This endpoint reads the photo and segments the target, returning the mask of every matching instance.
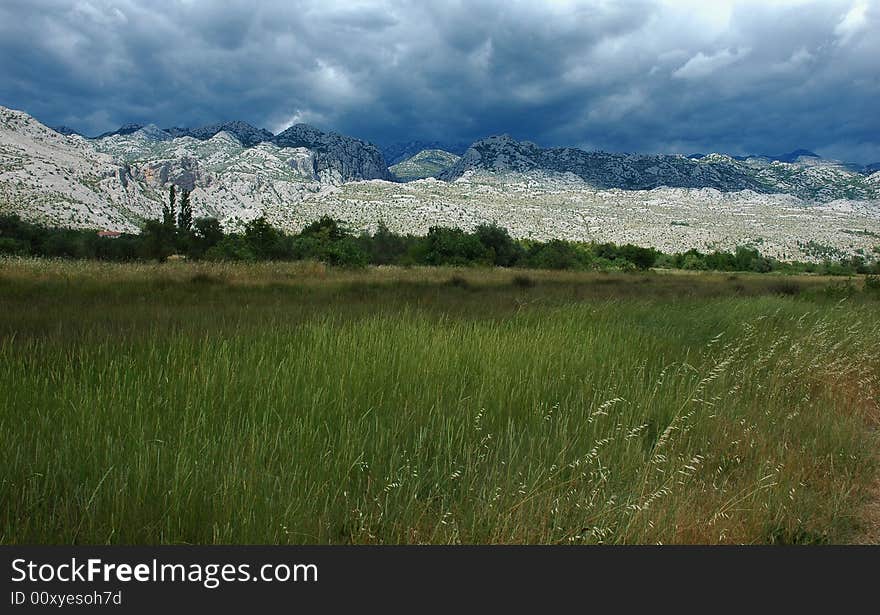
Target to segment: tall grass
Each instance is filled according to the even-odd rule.
[[[8,266],[0,275],[0,542],[9,543],[472,543],[837,542],[855,532],[866,487],[874,475],[876,439],[866,426],[876,419],[880,374],[880,320],[876,302],[778,294],[747,277],[745,294],[722,278],[689,278],[690,292],[673,277],[533,275],[534,284],[518,284],[496,272],[348,272],[283,270],[246,277],[238,270],[168,268],[156,271],[27,263]],[[445,285],[452,275],[465,275],[468,285]]]

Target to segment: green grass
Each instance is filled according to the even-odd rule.
[[[825,278],[667,274],[621,275],[478,270],[380,268],[351,273],[312,264],[206,265],[114,265],[23,260],[0,262],[0,543],[719,543],[841,542],[858,532],[860,510],[875,470],[877,402],[880,389],[880,303],[856,288],[846,295],[825,291]]]

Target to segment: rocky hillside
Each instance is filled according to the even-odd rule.
[[[154,125],[127,124],[114,131],[104,133],[95,139],[99,150],[103,141],[116,137],[137,135],[145,139],[159,142],[184,137],[205,141],[222,132],[231,135],[246,147],[252,147],[265,143],[272,143],[282,148],[306,148],[315,152],[315,175],[330,181],[348,181],[368,179],[392,179],[381,153],[375,145],[350,137],[333,132],[324,132],[305,124],[297,124],[276,135],[264,129],[260,129],[240,120],[191,128],[174,127],[162,129]],[[65,131],[61,134],[71,134]]]
[[[384,146],[381,149],[385,159],[389,166],[395,165],[415,156],[425,150],[440,150],[460,156],[468,149],[471,143],[428,141],[413,140],[413,141],[391,143]]]
[[[193,129],[184,129],[174,128],[166,130],[174,137],[187,136],[206,141],[222,131],[234,136],[243,146],[252,147],[264,142],[270,142],[275,138],[272,133],[264,129],[259,129],[245,122],[233,121],[205,126]]]
[[[0,107],[0,211],[18,213],[27,218],[54,225],[136,231],[145,218],[157,218],[171,183],[191,190],[195,215],[212,215],[231,225],[263,214],[268,210],[278,213],[329,185],[317,172],[317,153],[306,148],[280,147],[270,142],[247,148],[233,135],[223,131],[204,141],[188,136],[174,138],[151,125],[120,132],[100,139],[88,140],[76,135],[66,136],[46,127],[25,113]]]
[[[320,176],[339,181],[346,181],[372,179],[393,180],[387,168],[383,155],[375,145],[333,132],[324,132],[305,124],[296,124],[274,137],[273,142],[281,147],[307,148],[315,153],[315,173]]]
[[[407,159],[391,167],[390,171],[399,179],[406,181],[435,177],[448,168],[457,163],[461,156],[439,149],[426,149]]]
[[[440,179],[454,181],[470,170],[498,173],[525,173],[533,171],[574,174],[595,188],[610,189],[645,190],[663,186],[675,188],[712,188],[724,191],[750,190],[761,193],[782,193],[824,202],[836,199],[878,199],[878,176],[862,174],[841,163],[807,156],[797,156],[794,163],[755,157],[740,161],[722,154],[710,154],[696,159],[678,155],[637,155],[587,151],[571,148],[541,148],[527,141],[517,141],[506,135],[492,137],[475,142],[457,163],[440,174]]]

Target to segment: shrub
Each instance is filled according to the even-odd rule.
[[[372,237],[365,235],[362,240],[366,248],[369,252],[371,263],[379,265],[388,265],[399,261],[407,252],[407,239],[391,232],[385,224],[380,222],[376,231]]]
[[[204,259],[212,261],[251,261],[256,260],[256,256],[251,249],[249,244],[241,235],[228,235],[216,245],[208,249],[204,255]]]
[[[475,233],[481,243],[487,251],[492,250],[493,264],[504,267],[514,266],[519,261],[523,254],[523,250],[521,246],[513,240],[506,229],[494,223],[490,225],[484,224],[477,226]]]
[[[644,248],[630,244],[627,244],[620,247],[618,252],[620,256],[640,270],[646,270],[654,266],[658,256],[657,251],[652,248]]]
[[[531,247],[527,256],[528,265],[535,268],[560,270],[565,269],[575,269],[582,268],[589,262],[589,257],[575,248],[572,243],[560,240],[552,240],[542,244],[535,244]]]
[[[289,256],[289,252],[286,248],[285,236],[283,232],[271,226],[265,218],[262,216],[245,224],[244,237],[251,252],[257,259],[282,259]]]
[[[24,256],[30,254],[30,246],[28,242],[11,238],[4,237],[0,237],[0,255]]]
[[[425,258],[426,264],[435,265],[455,265],[492,264],[494,260],[494,254],[484,246],[476,235],[470,234],[460,229],[434,226],[430,228],[426,240],[426,247]]]
[[[706,264],[703,259],[699,256],[694,254],[687,254],[683,259],[681,264],[681,268],[687,270],[706,270]]]

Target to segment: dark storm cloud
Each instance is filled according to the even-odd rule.
[[[866,162],[880,160],[880,115],[875,110],[880,92],[880,0],[696,1],[647,0],[624,2],[294,2],[131,0],[34,1],[6,0],[0,7],[0,104],[26,110],[45,122],[97,133],[127,122],[154,122],[162,126],[203,124],[238,118],[277,131],[299,120],[380,142],[415,139],[459,141],[505,132],[546,145],[568,145],[624,151],[677,151],[780,152],[806,146],[826,155]]]

